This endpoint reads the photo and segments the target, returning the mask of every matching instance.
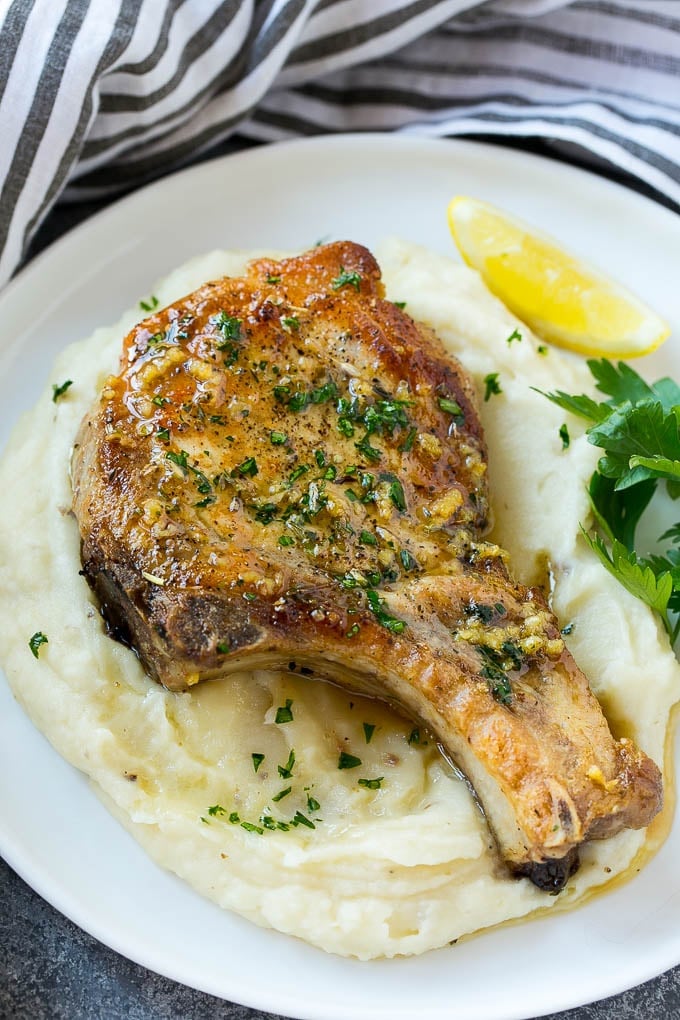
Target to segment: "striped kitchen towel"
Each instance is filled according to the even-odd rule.
[[[233,133],[265,142],[328,131],[395,130],[444,136],[468,133],[542,137],[573,145],[634,175],[680,205],[680,0],[313,0],[0,0],[0,181],[0,285],[8,279],[25,254],[31,237],[60,195],[72,200],[114,195],[208,154]]]

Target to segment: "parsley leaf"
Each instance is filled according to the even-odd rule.
[[[292,699],[286,699],[285,706],[279,706],[276,711],[275,722],[278,724],[284,724],[293,721],[293,715],[291,708],[293,703]]]
[[[592,477],[589,486],[589,494],[592,508],[602,529],[610,540],[617,539],[629,550],[633,550],[636,529],[642,515],[652,498],[656,489],[656,481],[647,480],[625,491],[617,490],[614,480],[595,472]]]
[[[291,825],[296,826],[301,824],[309,828],[314,829],[316,828],[315,824],[301,812],[298,810],[293,818],[290,823]]]
[[[43,632],[38,631],[33,634],[29,640],[28,644],[33,655],[37,660],[39,657],[39,650],[42,645],[48,643],[48,639]]]
[[[294,749],[291,749],[287,762],[284,766],[278,764],[278,772],[281,778],[286,779],[290,779],[292,776],[296,758]]]
[[[601,535],[585,539],[609,571],[631,592],[661,614],[672,641],[680,635],[680,619],[672,626],[669,614],[680,613],[680,549],[674,548],[644,557],[636,549],[636,531],[642,516],[660,487],[664,485],[671,499],[680,498],[680,386],[668,376],[649,384],[624,362],[613,363],[604,358],[588,360],[588,365],[597,388],[607,399],[600,404],[587,395],[573,396],[559,391],[543,394],[552,402],[589,422],[586,433],[589,442],[603,451],[597,470],[590,481],[589,490],[591,505]],[[660,541],[680,541],[680,522],[661,536]]]
[[[667,412],[680,403],[680,388],[672,379],[664,378],[651,385],[647,383],[631,368],[624,362],[619,362],[617,367],[604,358],[599,361],[595,359],[588,360],[587,364],[596,382],[597,389],[612,398],[608,402],[612,407],[629,400],[632,406],[646,399],[658,400]]]
[[[562,449],[565,450],[570,446],[570,437],[568,427],[566,423],[563,423],[558,430],[560,438],[562,442]]]
[[[628,591],[665,617],[673,590],[673,578],[670,572],[663,571],[657,576],[651,566],[615,539],[609,552],[602,538],[598,535],[591,537],[582,529],[585,540],[607,569]]]
[[[68,379],[61,384],[52,384],[53,393],[52,400],[55,403],[62,397],[73,384],[72,380]]]
[[[617,479],[616,489],[626,488],[648,478],[669,476],[667,469],[655,469],[653,458],[658,457],[662,460],[680,460],[680,404],[674,411],[666,412],[662,403],[645,401],[635,406],[625,403],[612,409],[608,416],[587,430],[589,442],[604,449],[607,455],[600,461],[599,469],[601,473]]]
[[[567,411],[590,422],[598,422],[607,416],[609,411],[606,405],[597,402],[587,395],[570,395],[560,390],[548,394],[535,388],[535,392],[537,392],[546,397],[558,406]]]
[[[339,274],[331,283],[332,290],[338,290],[346,286],[352,286],[359,293],[362,279],[361,275],[355,271],[347,271],[342,266]]]
[[[487,374],[484,378],[485,391],[484,396],[484,402],[488,402],[492,395],[498,395],[502,393],[502,388],[499,382],[499,373],[497,372]]]
[[[369,608],[380,624],[391,632],[399,634],[403,632],[406,628],[406,622],[395,617],[388,613],[386,609],[386,603],[374,589],[366,589],[366,596]]]

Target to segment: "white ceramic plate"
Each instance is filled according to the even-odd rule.
[[[636,879],[572,912],[487,933],[468,942],[414,959],[360,963],[328,956],[293,939],[257,927],[206,902],[176,878],[158,869],[101,805],[84,777],[62,761],[19,709],[0,676],[0,853],[38,892],[87,931],[131,959],[176,980],[231,1000],[293,1017],[317,1020],[410,1019],[518,1020],[592,1001],[637,984],[680,962],[680,825],[676,825],[664,848]],[[542,227],[631,286],[673,323],[674,337],[640,368],[646,373],[680,373],[680,289],[673,277],[680,262],[679,220],[663,208],[599,178],[556,163],[488,146],[403,136],[332,136],[260,148],[190,169],[140,191],[82,225],[33,262],[0,297],[0,442],[2,446],[18,413],[32,404],[47,380],[54,354],[67,343],[117,319],[121,311],[153,291],[155,280],[189,257],[217,247],[301,248],[327,236],[371,243],[391,233],[452,253],[444,210],[453,193],[468,193],[497,204]]]

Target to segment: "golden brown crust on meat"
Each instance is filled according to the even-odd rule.
[[[154,677],[174,690],[250,665],[298,662],[351,687],[387,698],[429,726],[472,780],[507,861],[526,874],[549,865],[564,882],[582,840],[649,823],[662,799],[657,767],[630,743],[615,741],[585,678],[573,661],[542,593],[513,584],[501,550],[481,540],[487,521],[486,452],[471,383],[432,333],[384,298],[378,265],[366,248],[341,242],[283,261],[254,261],[243,278],[217,280],[142,322],[125,339],[119,376],[112,377],[80,429],[73,460],[74,506],[81,530],[84,570],[116,632],[127,636]]]

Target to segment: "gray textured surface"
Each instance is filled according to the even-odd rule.
[[[0,859],[0,1020],[124,1020],[266,1020],[273,1016],[197,992],[150,972],[125,959],[86,934],[39,897]],[[680,966],[652,982],[602,1002],[550,1016],[547,1020],[680,1020]],[[78,206],[61,206],[51,214],[31,248],[31,256],[101,207],[101,202]],[[545,145],[526,143],[516,146],[550,155]],[[442,1020],[455,1020],[455,1008],[442,1014]],[[627,184],[633,183],[614,172],[607,175]],[[230,142],[224,149],[239,148],[239,142]],[[635,189],[649,195],[649,189],[639,186]],[[502,982],[502,974],[493,977]]]

